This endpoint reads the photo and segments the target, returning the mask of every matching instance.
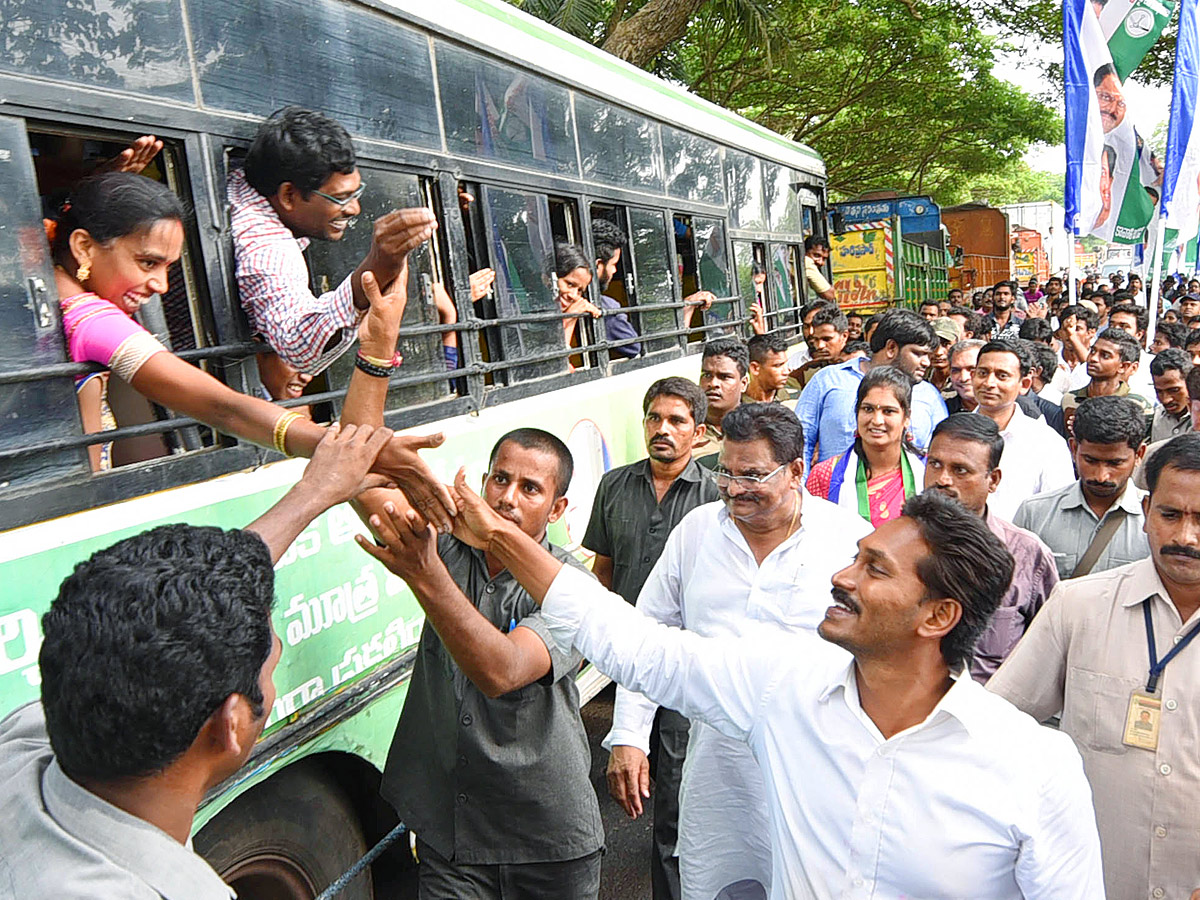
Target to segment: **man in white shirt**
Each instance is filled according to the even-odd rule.
[[[810,635],[757,630],[740,638],[708,638],[654,622],[583,574],[565,567],[483,503],[459,473],[455,486],[460,502],[457,532],[499,556],[534,598],[540,599],[555,642],[574,647],[620,683],[749,743],[763,773],[770,810],[773,863],[772,897],[823,900],[835,898],[1017,900],[1100,900],[1104,895],[1095,818],[1078,751],[1070,740],[997,699],[962,672],[966,658],[1012,576],[1012,558],[981,518],[936,493],[918,495],[905,504],[905,514],[862,539],[854,564],[833,577],[833,602],[818,629],[821,637],[852,652],[852,662]],[[393,526],[418,530],[433,541],[434,530],[414,518]]]
[[[657,621],[708,636],[739,636],[764,627],[814,633],[828,604],[830,577],[854,558],[856,540],[872,530],[867,521],[803,490],[803,435],[795,416],[773,404],[743,404],[724,417],[725,439],[716,473],[722,502],[705,504],[687,514],[673,531],[638,597],[637,608]],[[761,775],[746,743],[699,722],[692,732],[681,790],[678,837],[681,895],[686,900],[710,900],[730,884],[761,884],[764,894],[770,889],[771,860],[767,801]],[[610,791],[631,816],[639,815],[648,784],[647,753],[658,703],[619,686],[612,729],[603,744],[613,753],[609,765]],[[733,478],[728,472],[750,473]]]
[[[1004,461],[1004,477],[988,504],[994,514],[1010,522],[1020,503],[1029,496],[1073,483],[1075,476],[1068,447],[1064,439],[1042,420],[1035,420],[1023,414],[1017,405],[1017,397],[1032,386],[1032,359],[1026,347],[1019,341],[992,341],[982,347],[972,375],[972,382],[979,413],[987,416],[995,421],[1005,442]]]

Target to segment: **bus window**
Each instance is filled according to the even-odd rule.
[[[631,208],[628,212],[630,225],[629,241],[632,260],[635,270],[635,300],[638,311],[637,322],[644,336],[676,330],[680,327],[681,318],[677,309],[653,309],[658,304],[672,304],[676,300],[670,266],[668,235],[665,215],[662,211]],[[643,341],[644,353],[679,346],[679,337],[674,336],[657,340]]]
[[[429,205],[429,186],[416,175],[396,171],[361,161],[358,169],[367,188],[361,198],[362,213],[341,241],[313,241],[307,251],[312,279],[320,291],[333,289],[354,270],[369,251],[373,235],[372,222],[394,209]],[[446,372],[442,339],[435,333],[405,336],[404,329],[440,323],[432,288],[442,277],[434,242],[430,240],[409,255],[407,304],[404,312],[398,349],[404,358],[400,378]],[[447,379],[436,379],[421,384],[390,388],[385,408],[390,411],[443,399],[450,388]],[[346,353],[328,368],[328,389],[341,389],[348,385],[354,366],[354,354]]]
[[[760,159],[747,154],[727,150],[725,160],[726,179],[728,187],[731,224],[736,229],[765,231],[766,219],[764,208],[763,182]]]
[[[721,220],[697,216],[675,214],[674,223],[678,273],[682,294],[685,298],[701,290],[711,292],[719,300],[703,313],[696,312],[691,325],[693,333],[688,336],[689,340],[703,340],[718,334],[729,333],[730,327],[723,325],[739,314],[734,300],[730,300],[730,284],[724,225]],[[694,331],[702,325],[708,330],[699,332]]]
[[[770,248],[771,256],[769,270],[776,317],[770,324],[771,330],[793,331],[797,323],[797,308],[799,301],[799,294],[794,245],[772,244]]]
[[[76,182],[94,172],[119,155],[138,135],[111,135],[83,129],[30,124],[29,136],[43,209],[46,215],[53,216]],[[167,291],[142,306],[134,317],[174,353],[207,345],[207,299],[202,296],[194,265],[198,239],[194,225],[185,222],[186,236],[181,257],[169,270]],[[214,441],[210,429],[191,427],[174,432],[116,439],[104,452],[104,468],[123,466],[209,445]],[[153,403],[118,378],[105,374],[96,376],[103,384],[101,399],[104,420],[108,426],[133,426],[171,419],[172,413]],[[141,173],[165,184],[187,201],[187,182],[182,168],[183,152],[180,144],[165,139],[163,149]]]
[[[763,167],[769,225],[771,231],[791,235],[799,234],[801,222],[799,198],[792,184],[792,170],[773,163],[764,163]]]
[[[0,116],[0,159],[7,161],[0,169],[0,207],[5,227],[0,227],[0,376],[12,376],[67,360],[54,284],[54,277],[38,199],[38,188],[23,120]],[[21,447],[79,435],[81,425],[71,376],[37,381],[0,381],[0,449],[0,487],[10,487],[89,471],[88,456],[83,448],[45,452],[34,455],[7,454]]]
[[[467,50],[440,41],[435,43],[440,93],[448,148],[453,152],[507,161],[555,174],[578,175],[570,97],[566,88]]]
[[[663,124],[661,128],[667,192],[670,196],[687,201],[696,201],[724,205],[726,197],[725,187],[721,164],[721,150],[717,144],[692,134]]]
[[[547,195],[481,186],[480,199],[485,217],[492,268],[496,271],[494,311],[499,322],[511,317],[560,311],[554,279],[554,238]],[[523,323],[498,327],[499,358],[510,361],[528,359],[564,349],[563,325],[558,321]],[[558,358],[506,368],[497,380],[506,384],[566,372],[568,367],[566,359]]]
[[[659,192],[663,190],[660,142],[657,123],[606,101],[602,101],[577,93],[575,100],[580,151],[585,179],[612,185]]]
[[[766,276],[766,248],[763,243],[738,240],[733,240],[734,259],[739,293],[747,307],[756,300],[761,303],[769,325],[773,329],[772,305],[768,294],[768,280]],[[755,278],[756,272],[758,276],[757,284]]]

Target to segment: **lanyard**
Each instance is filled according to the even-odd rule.
[[[860,516],[869,522],[871,521],[869,496],[865,465],[863,460],[859,458],[855,481],[856,485],[858,506],[858,512]],[[904,498],[912,497],[915,493],[913,472],[907,456],[902,447],[900,460]]]
[[[1196,626],[1176,644],[1160,661],[1157,656],[1156,643],[1153,629],[1150,605],[1152,598],[1147,598],[1143,603],[1143,609],[1149,656],[1150,667],[1146,690],[1152,694],[1156,691],[1158,680],[1168,663],[1176,657],[1196,636],[1200,629],[1200,625]]]

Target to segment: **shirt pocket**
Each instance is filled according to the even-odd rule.
[[[997,609],[991,619],[988,626],[977,645],[982,654],[1001,660],[1005,658],[1023,636],[1026,624],[1020,609],[1010,606],[1002,606]]]
[[[1120,677],[1099,673],[1073,665],[1068,670],[1066,682],[1066,696],[1073,698],[1063,716],[1062,729],[1073,736],[1075,740],[1091,750],[1112,755],[1123,755],[1128,749],[1123,741],[1128,706],[1131,692],[1145,685],[1134,678]]]
[[[1078,562],[1079,556],[1074,553],[1062,553],[1054,552],[1053,554],[1056,566],[1061,580],[1069,579]]]

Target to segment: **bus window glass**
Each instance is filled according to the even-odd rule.
[[[733,240],[734,261],[737,280],[738,292],[747,306],[757,300],[761,300],[764,304],[765,311],[765,294],[766,288],[764,283],[761,290],[756,290],[753,278],[755,264],[761,265],[761,255],[755,251],[762,245],[747,241]]]
[[[0,227],[0,374],[61,363],[67,360],[52,266],[38,201],[38,191],[23,121],[0,116],[0,157],[8,162],[0,168],[0,206],[5,227]],[[71,376],[43,381],[25,381],[0,386],[0,448],[6,450],[79,435],[80,419]],[[89,471],[86,451],[81,448],[26,456],[0,457],[0,488]]]
[[[579,175],[569,94],[566,89],[512,67],[448,44],[438,43],[436,48],[441,98],[448,149],[453,152],[507,161],[555,174]]]
[[[742,153],[727,151],[725,157],[725,167],[732,226],[744,230],[765,230],[764,200],[760,161],[755,157]]]
[[[679,199],[706,202],[721,205],[725,204],[725,187],[721,169],[720,146],[688,132],[661,125],[665,175],[668,195]]]
[[[799,295],[793,248],[787,245],[773,244],[771,250],[770,278],[777,317],[771,324],[772,329],[794,327],[796,323],[796,308]]]
[[[495,289],[495,310],[500,321],[512,316],[560,311],[553,277],[554,257],[549,205],[546,195],[485,187],[481,188],[482,201],[489,224],[489,249],[496,274]],[[505,360],[517,360],[564,349],[563,325],[558,321],[547,321],[500,327],[500,347]],[[509,383],[564,372],[567,368],[566,358],[559,358],[528,365],[509,367],[505,379]]]
[[[296,104],[318,110],[339,121],[352,134],[439,149],[441,142],[428,41],[423,35],[378,12],[335,0],[276,0],[270,3],[246,3],[239,0],[191,0],[188,7],[205,105],[266,116],[285,105]]]
[[[9,1],[0,8],[0,70],[16,72],[41,78],[146,94],[191,104],[195,101],[180,6],[177,2],[45,4]]]
[[[656,123],[618,107],[576,94],[576,110],[584,178],[603,183],[658,192],[663,190],[658,127]]]
[[[792,174],[790,169],[771,163],[765,163],[763,167],[766,197],[771,231],[791,235],[799,234],[800,224],[800,203],[796,192],[792,187]]]
[[[426,204],[420,180],[417,176],[360,163],[360,171],[366,190],[360,199],[362,213],[340,241],[312,241],[308,250],[310,271],[318,291],[332,290],[354,270],[370,250],[373,220],[394,209],[421,206]],[[438,323],[438,317],[431,290],[432,284],[439,279],[429,241],[409,255],[408,294],[398,349],[404,358],[399,377],[446,370],[441,339],[436,333],[405,338],[405,328]],[[447,382],[441,380],[432,383],[390,389],[386,405],[388,410],[416,405],[441,398],[448,392]],[[353,352],[342,355],[329,369],[329,389],[339,389],[347,386],[354,367]]]
[[[638,310],[637,320],[643,335],[676,330],[680,325],[676,309],[654,310],[653,306],[675,302],[670,266],[668,238],[663,214],[659,211],[629,209],[630,228],[629,243],[636,273],[636,298]],[[678,337],[672,337],[642,343],[646,352],[678,346]]]
[[[706,325],[731,322],[738,313],[736,301],[721,299],[730,297],[731,291],[725,229],[722,220],[693,216],[693,225],[697,256],[697,267],[699,279],[699,289],[711,292],[718,299],[705,314]]]

